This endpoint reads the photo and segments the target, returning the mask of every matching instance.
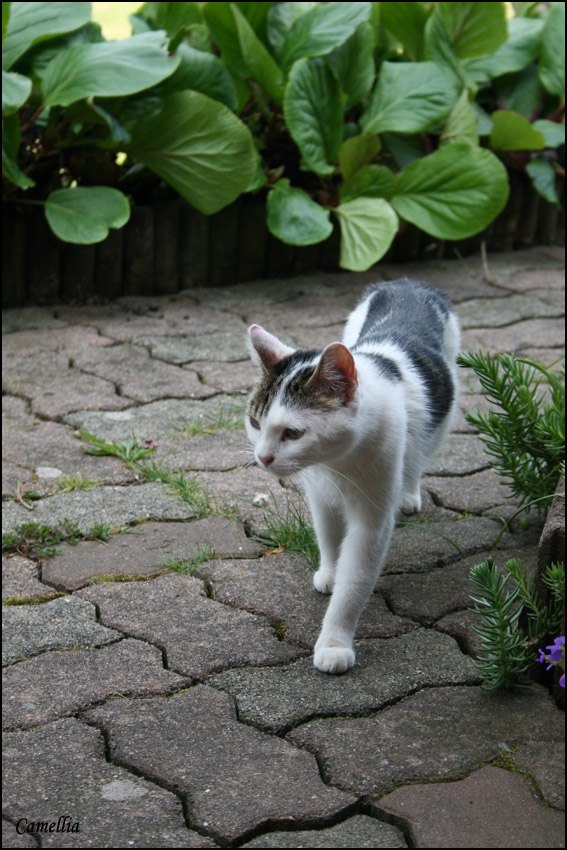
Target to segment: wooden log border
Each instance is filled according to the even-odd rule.
[[[242,196],[232,205],[209,217],[202,215],[181,199],[152,206],[134,206],[127,225],[97,245],[79,246],[62,243],[52,235],[41,208],[6,205],[3,212],[3,275],[2,304],[4,308],[29,304],[80,303],[109,300],[126,295],[166,295],[197,287],[217,287],[263,278],[291,276],[315,270],[338,271],[340,233],[336,223],[331,237],[319,245],[300,247],[289,246],[274,238],[267,230],[263,196]],[[497,251],[518,249],[537,244],[564,244],[564,213],[547,202],[533,190],[524,174],[511,174],[510,198],[505,209],[485,232],[459,242],[443,242],[420,231],[412,225],[405,225],[384,258],[384,262],[405,262],[421,258],[466,255],[477,251],[484,240],[488,250]],[[559,183],[559,194],[564,203],[564,180]]]

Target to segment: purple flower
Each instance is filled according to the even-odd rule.
[[[559,683],[560,687],[566,688],[565,687],[565,674],[564,672],[560,678]]]

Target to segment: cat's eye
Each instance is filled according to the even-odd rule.
[[[297,440],[301,438],[306,431],[301,429],[285,428],[282,434],[282,440]]]
[[[250,424],[254,429],[259,430],[260,430],[260,424],[257,419],[253,418],[255,417],[250,416],[249,419]]]

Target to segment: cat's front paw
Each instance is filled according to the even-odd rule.
[[[321,593],[326,594],[331,594],[334,586],[334,573],[330,570],[322,568],[319,568],[313,577],[313,582],[315,589]]]
[[[332,674],[342,674],[355,665],[355,652],[351,649],[340,647],[322,647],[314,650],[314,666],[321,672]]]
[[[418,491],[415,493],[408,492],[404,494],[402,505],[402,512],[405,514],[411,514],[418,513],[421,509],[421,505],[422,505],[420,492]]]

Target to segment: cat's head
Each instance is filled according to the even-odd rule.
[[[331,343],[322,352],[290,348],[258,325],[253,325],[248,329],[249,346],[251,357],[261,371],[261,378],[249,397],[246,415],[246,427],[258,465],[282,478],[316,463],[324,463],[344,453],[352,443],[354,418],[357,406],[357,374],[352,353],[339,342]]]

